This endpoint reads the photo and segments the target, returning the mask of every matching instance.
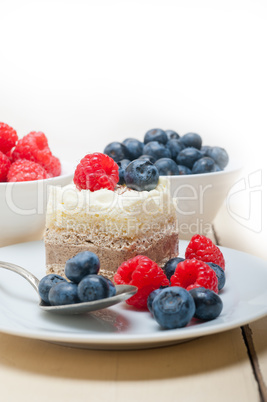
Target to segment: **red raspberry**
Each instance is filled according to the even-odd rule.
[[[95,191],[104,188],[106,188],[113,191],[115,187],[119,180],[118,165],[114,161],[114,160],[107,155],[100,153],[93,153],[85,156],[80,162],[76,168],[74,175],[74,182],[76,186],[79,190],[86,189],[91,191]]]
[[[12,163],[7,176],[7,180],[10,182],[15,182],[30,181],[43,179],[47,179],[48,175],[46,171],[43,167],[36,163],[31,161],[25,160],[17,160],[16,162]]]
[[[138,290],[136,294],[125,302],[139,309],[147,309],[147,299],[150,293],[156,289],[162,286],[169,286],[169,282],[164,272],[155,262],[151,260],[145,256],[139,255],[125,262],[118,268],[117,272],[114,276],[115,283],[120,284],[127,284],[137,286]]]
[[[61,164],[60,160],[56,157],[52,155],[51,158],[49,165],[45,166],[44,167],[47,172],[49,177],[56,177],[60,175],[61,173]]]
[[[186,249],[185,256],[186,259],[196,258],[197,259],[206,262],[210,262],[214,263],[218,265],[223,269],[225,269],[225,261],[222,253],[218,247],[208,238],[202,235],[197,234],[192,237]]]
[[[179,263],[178,264],[175,271],[170,280],[171,282],[171,286],[179,286],[184,288],[189,291],[194,288],[200,287],[204,287],[218,293],[218,280],[215,271],[212,269],[205,263],[199,260],[192,258],[194,259],[187,259]]]
[[[15,145],[18,139],[17,133],[16,132],[13,128],[8,125],[4,123],[0,122],[0,151],[4,153],[5,154],[11,150]]]
[[[9,169],[11,165],[11,161],[10,160],[5,154],[0,151],[0,182],[4,182],[7,180],[7,176]]]

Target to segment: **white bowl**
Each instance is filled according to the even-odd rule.
[[[0,183],[0,247],[16,243],[42,239],[45,226],[45,219],[48,190],[49,185],[64,186],[72,182],[74,171],[73,166],[63,162],[62,165],[62,173],[60,176],[44,180],[40,180],[24,182],[8,183]]]
[[[229,192],[240,176],[242,168],[237,165],[229,164],[224,171],[202,174],[174,176],[168,176],[170,181],[170,188],[171,194],[175,201],[176,208],[178,219],[179,231],[181,239],[189,239],[195,234],[202,234],[208,236],[212,233],[212,223],[222,205],[227,198]]]

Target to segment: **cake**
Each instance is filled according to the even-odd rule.
[[[46,229],[44,238],[45,244],[47,274],[54,273],[64,276],[65,261],[82,251],[92,251],[100,258],[100,274],[112,279],[118,267],[125,261],[137,255],[145,255],[161,266],[170,259],[178,255],[178,227],[176,211],[170,195],[168,178],[160,177],[156,188],[150,191],[136,191],[125,186],[117,185],[114,190],[103,188],[96,191],[80,190],[73,184],[62,187],[51,187],[47,209],[46,222]]]

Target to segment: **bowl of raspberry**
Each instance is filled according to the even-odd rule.
[[[47,138],[44,133],[33,131],[19,139],[16,130],[7,124],[0,122],[0,247],[16,243],[34,240],[38,240],[42,238],[45,226],[45,217],[49,186],[54,185],[63,186],[68,184],[72,181],[73,175],[73,168],[70,164],[60,161],[51,151],[49,147]]]

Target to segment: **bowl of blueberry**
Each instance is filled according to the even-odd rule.
[[[164,130],[156,128],[150,130],[145,133],[142,141],[135,138],[127,138],[121,142],[114,141],[106,145],[104,152],[116,161],[119,167],[119,184],[123,185],[139,191],[149,191],[154,188],[160,176],[167,176],[170,184],[170,191],[175,203],[179,223],[180,237],[186,239],[197,233],[207,235],[211,232],[214,219],[223,203],[227,198],[228,193],[239,177],[241,172],[241,166],[233,162],[224,148],[218,145],[213,146],[204,143],[202,138],[199,134],[190,132],[182,135],[173,130]]]

